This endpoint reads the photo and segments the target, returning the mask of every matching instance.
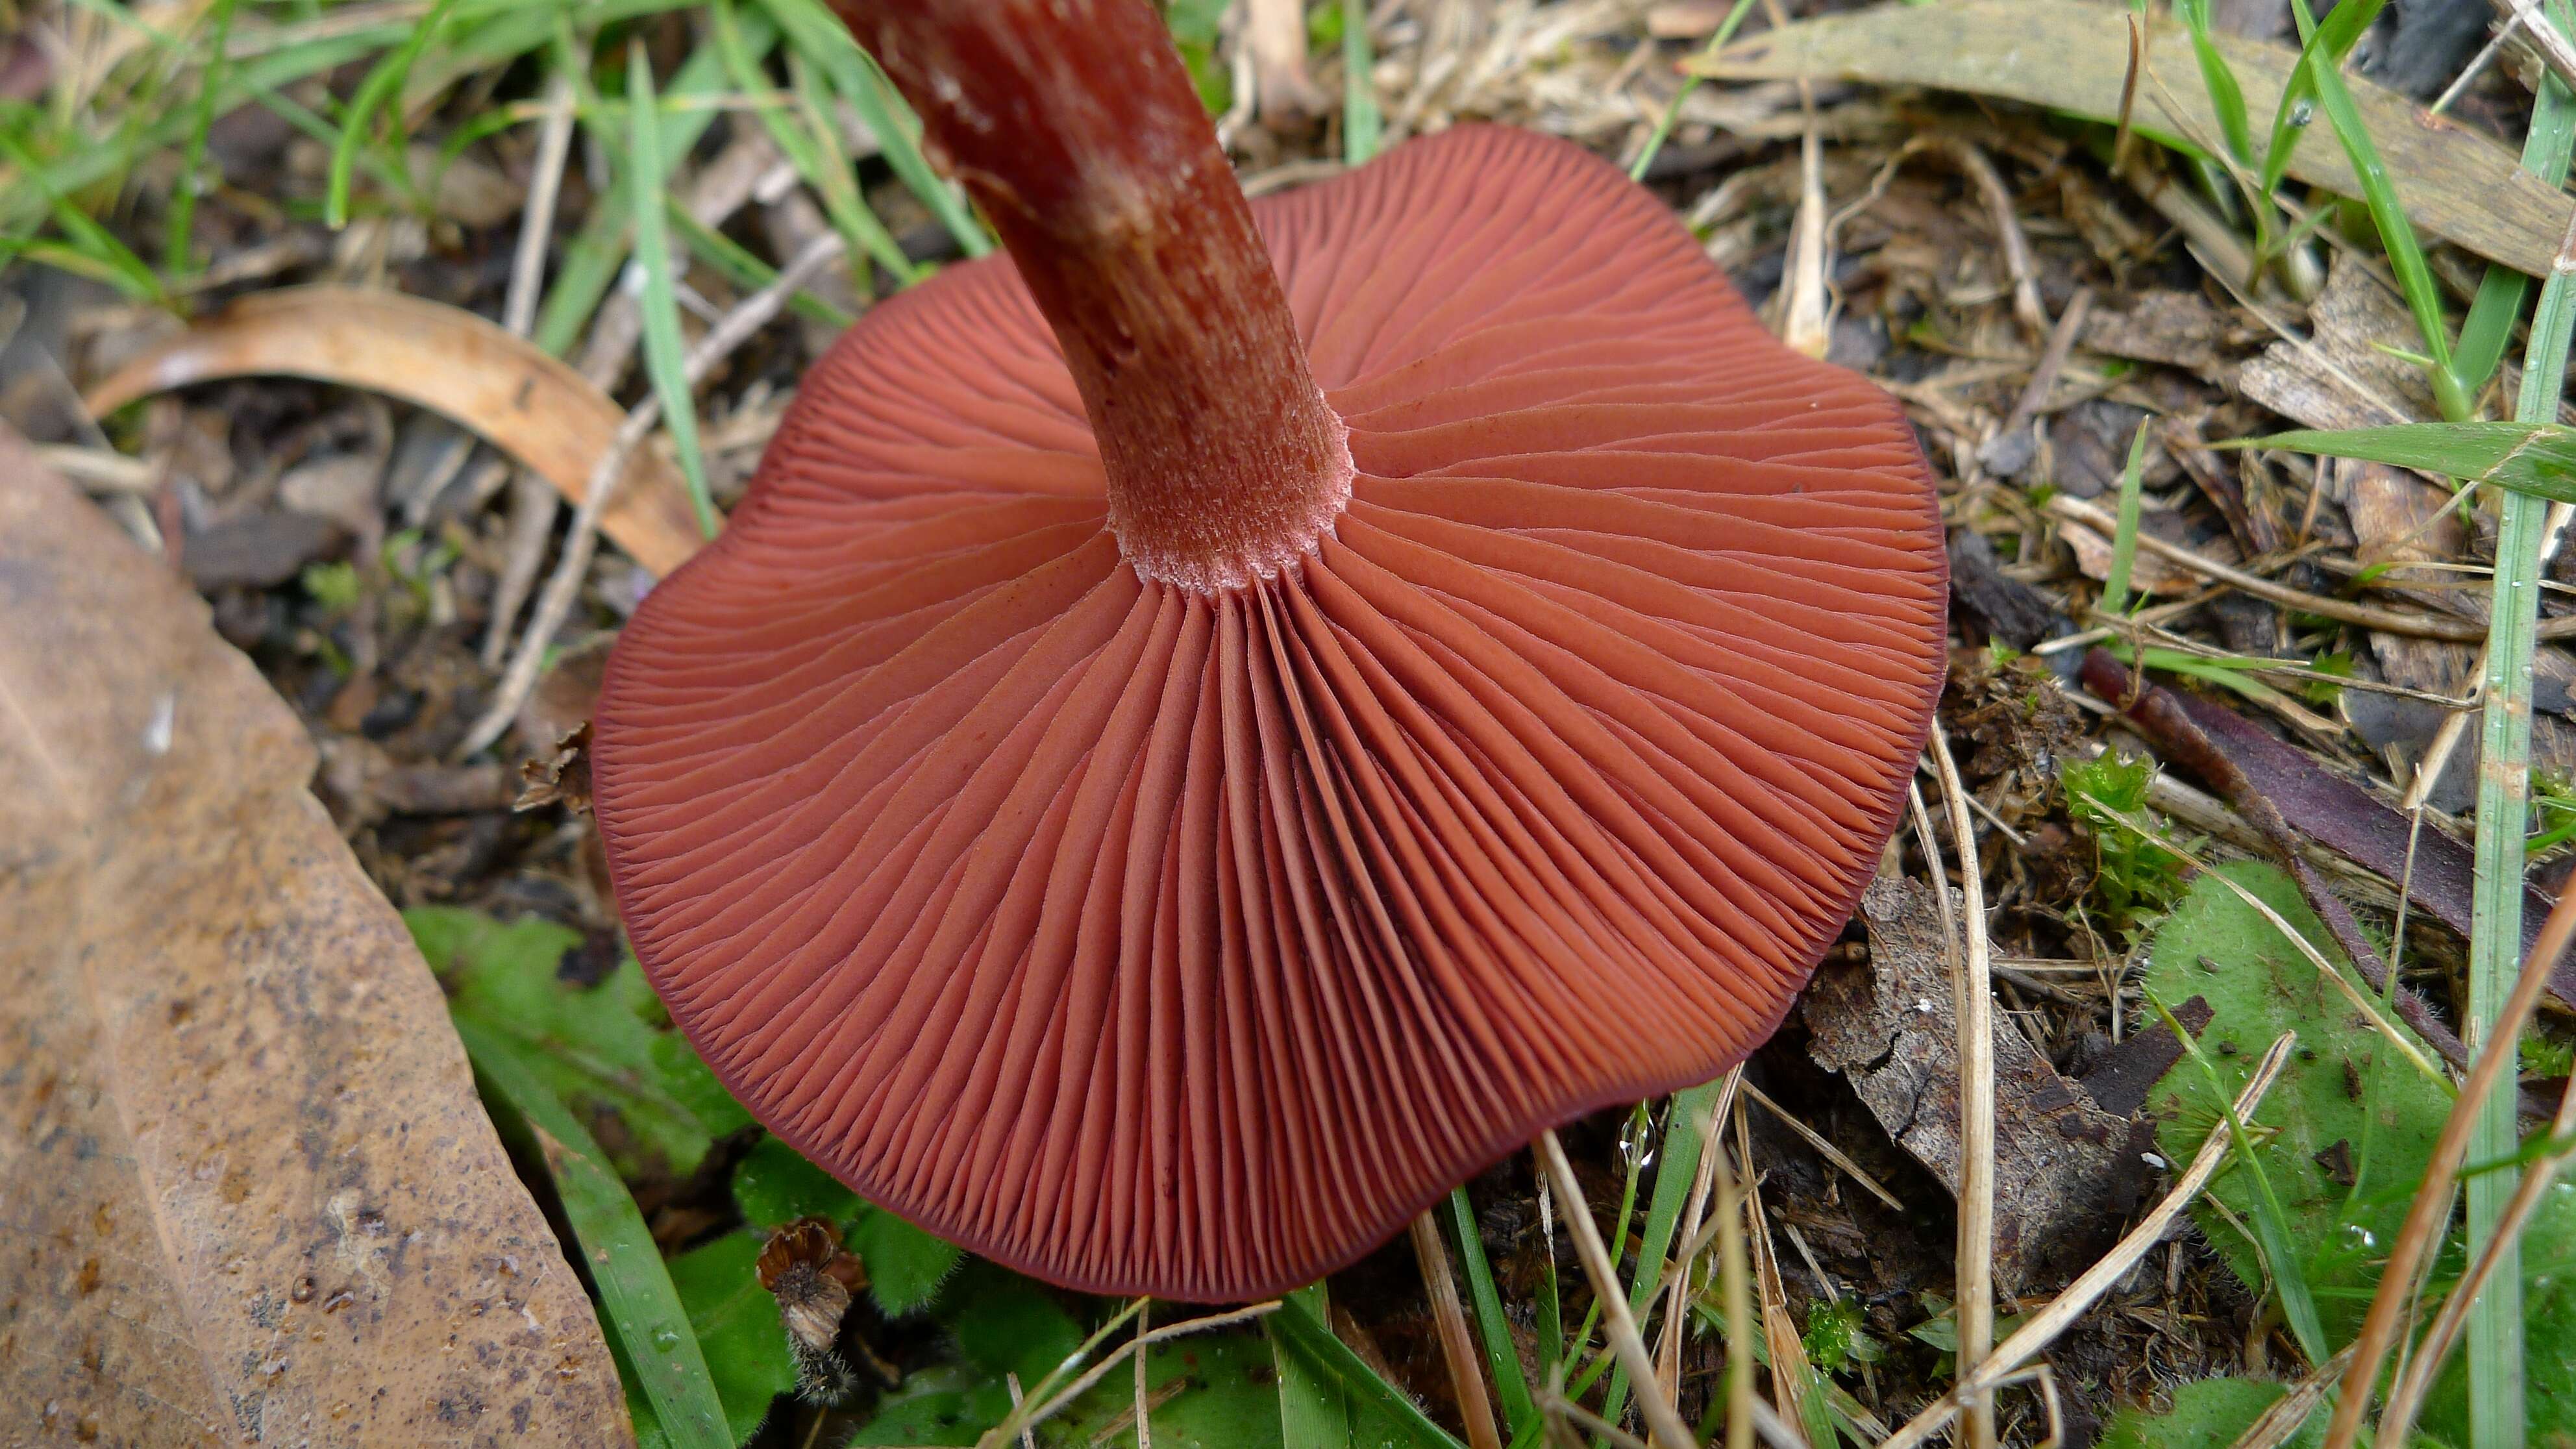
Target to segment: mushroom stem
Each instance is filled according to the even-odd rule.
[[[1347,503],[1353,471],[1344,429],[1311,376],[1285,295],[1208,118],[1156,12],[1141,0],[833,0],[834,7],[924,119],[926,150],[963,183],[990,220],[1062,346],[1106,466],[1110,525],[1127,560],[1141,575],[1205,591],[1274,576],[1313,548]]]

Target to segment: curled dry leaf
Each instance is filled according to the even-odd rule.
[[[1817,79],[1923,86],[2012,99],[2110,122],[2119,115],[2129,67],[2128,29],[2100,7],[2075,0],[1957,0],[1935,6],[1877,6],[1811,19],[1739,41],[1720,56],[1685,67],[1702,75],[1735,80]],[[2428,115],[2404,96],[2354,76],[2347,83],[2412,221],[2425,230],[2528,275],[2547,276],[2569,222],[2569,202],[2520,168],[2513,152],[2446,117]],[[2222,130],[2192,62],[2192,41],[2178,21],[2162,18],[2149,25],[2148,68],[2135,93],[2134,116],[2139,128],[2214,143]],[[2240,83],[2249,114],[2270,118],[2299,55],[2295,50],[2220,32],[2213,41]],[[2345,149],[2320,136],[2293,151],[2288,174],[2347,197],[2361,192]]]
[[[403,927],[305,788],[315,754],[296,718],[208,627],[206,607],[2,430],[0,437],[0,819],[0,1173],[11,1245],[0,1265],[0,1442],[631,1444],[616,1374],[587,1297],[483,1114],[435,982]]]
[[[254,294],[126,364],[86,395],[92,413],[103,415],[149,393],[221,378],[266,374],[289,375],[373,390],[437,412],[482,436],[577,502],[586,494],[590,474],[625,418],[615,402],[573,368],[503,328],[461,309],[377,289],[314,287]],[[667,574],[704,545],[682,482],[670,465],[649,448],[630,453],[616,495],[601,517],[601,531],[655,575]]]

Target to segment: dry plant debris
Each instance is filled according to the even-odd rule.
[[[1881,879],[1863,896],[1861,912],[1871,932],[1868,964],[1828,964],[1812,982],[1800,1008],[1813,1036],[1808,1050],[1819,1065],[1843,1073],[1891,1137],[1956,1192],[1962,1171],[1958,1029],[1951,988],[1952,951],[1929,886],[1919,881]],[[2080,1267],[2100,1245],[2101,1230],[2133,1206],[2143,1177],[2129,1118],[2106,1110],[2056,1070],[2011,1023],[1998,1019],[1992,1027],[1996,1114],[1995,1260],[2008,1292],[2039,1283],[2048,1271]]]
[[[437,987],[398,920],[304,787],[316,764],[305,731],[242,657],[207,628],[206,608],[5,433],[0,436],[0,884],[0,1158],[11,1247],[0,1259],[0,1439],[15,1442],[422,1442],[611,1445],[627,1441],[616,1374],[579,1279],[500,1148],[453,1036],[420,1028],[445,1014]]]

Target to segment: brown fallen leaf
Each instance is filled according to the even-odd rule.
[[[201,324],[136,357],[89,391],[84,402],[99,417],[151,393],[221,378],[266,374],[289,375],[373,390],[439,413],[479,434],[578,502],[587,490],[589,475],[624,420],[624,410],[571,366],[471,312],[379,289],[312,287],[252,294]],[[678,473],[651,449],[631,452],[616,495],[601,517],[601,531],[656,576],[668,573],[706,544]]]
[[[1809,1053],[1820,1066],[1843,1072],[1889,1135],[1956,1193],[1961,1173],[1957,1025],[1942,924],[1931,886],[1918,881],[1879,879],[1861,901],[1872,945],[1867,964],[1829,962],[1819,970],[1800,1006],[1812,1036]],[[2034,1287],[2047,1270],[2089,1262],[2092,1236],[2123,1219],[2143,1179],[2139,1143],[2152,1141],[2151,1131],[2104,1109],[2058,1073],[2000,1013],[1992,1027],[1996,1104],[1995,1253],[1998,1276],[2009,1286]]]
[[[2128,31],[2117,15],[2084,0],[1946,0],[1938,5],[1888,4],[1806,20],[1739,41],[1717,58],[1688,62],[1684,69],[1714,78],[1843,80],[1930,87],[2012,99],[2108,121],[2117,119],[2128,70]],[[2349,89],[2411,219],[2425,230],[2529,275],[2547,276],[2571,215],[2569,201],[2519,168],[2515,154],[2446,117],[2429,115],[2403,96],[2354,76]],[[2140,129],[2192,134],[2212,144],[2222,131],[2193,65],[2191,39],[2179,22],[2161,17],[2150,24],[2149,73],[2137,85],[2134,114]],[[2240,83],[2249,114],[2267,119],[2275,113],[2297,51],[2221,33],[2213,40]],[[2346,196],[2361,194],[2348,154],[2320,128],[2291,154],[2290,175]]]
[[[434,977],[305,786],[316,757],[297,718],[208,626],[208,608],[1,428],[0,435],[0,874],[0,1211],[8,1227],[0,1285],[0,1442],[631,1445],[618,1378],[584,1290],[485,1118]]]

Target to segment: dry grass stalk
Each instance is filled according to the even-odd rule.
[[[568,77],[559,73],[551,82],[543,104],[547,107],[504,306],[503,325],[522,338],[532,332],[543,290],[544,267],[573,133],[573,91]],[[513,470],[512,496],[502,568],[496,583],[480,659],[487,669],[498,669],[507,657],[511,628],[533,585],[559,504],[554,488],[525,468]]]
[[[2576,934],[2576,890],[2562,893],[2543,927],[2446,1120],[2405,1223],[2394,1243],[2363,1325],[2353,1344],[2354,1353],[2326,1440],[2326,1449],[2349,1449],[2357,1440],[2381,1363],[2397,1338],[2419,1268],[2430,1260],[2447,1226],[2455,1182],[2466,1156],[2482,1106],[2505,1071],[2518,1061],[2518,1041],[2554,966]],[[2378,1443],[2385,1445],[2404,1443],[2404,1421],[2392,1413],[2383,1421]],[[2490,1249],[2513,1240],[2501,1231],[2491,1240]],[[2475,1294],[2455,1291],[2463,1312]],[[2532,1172],[2526,1180],[2545,1180],[2543,1172]]]
[[[594,467],[557,566],[489,707],[457,748],[459,758],[472,755],[501,738],[534,686],[547,647],[576,600],[596,546],[598,523],[622,476],[626,459],[645,439],[662,416],[658,396],[649,396],[630,411],[611,444]],[[819,236],[767,286],[749,296],[719,320],[687,357],[684,372],[693,385],[772,320],[798,290],[841,256],[845,245],[837,231]]]
[[[2348,1345],[2342,1352],[2304,1376],[2262,1414],[2235,1440],[2230,1449],[2277,1449],[2295,1436],[2349,1363],[2353,1348]]]
[[[1905,1207],[1895,1196],[1819,1133],[1775,1103],[1747,1081],[1740,1088],[1748,1098],[1765,1109],[1802,1139],[1822,1157],[1891,1209],[1903,1212]]]
[[[1453,1385],[1471,1449],[1499,1449],[1500,1441],[1479,1363],[1439,1229],[1430,1211],[1415,1218],[1410,1227],[1410,1240],[1423,1275],[1445,1364]]]
[[[1696,1442],[1671,1404],[1644,1390],[1658,1379],[1610,1256],[1555,1132],[1542,1131],[1536,1140],[1537,1153],[1558,1196],[1572,1206],[1565,1219],[1594,1292],[1603,1308],[1603,1322],[1612,1347],[1633,1384],[1639,1387],[1637,1402],[1655,1441],[1666,1449],[1687,1449]]]
[[[1282,1300],[1273,1299],[1225,1312],[1199,1317],[1146,1332],[1141,1300],[1137,1310],[1139,1332],[1067,1386],[1033,1409],[1017,1409],[979,1439],[977,1449],[998,1449],[1014,1438],[1022,1437],[1081,1397],[1133,1354],[1142,1360],[1141,1350],[1159,1342],[1256,1320],[1279,1309]]]
[[[1931,749],[1950,816],[1964,901],[1964,947],[1954,979],[1960,1072],[1961,1165],[1956,1276],[1960,1366],[1963,1373],[1984,1361],[1992,1348],[1993,1254],[1995,1159],[1991,970],[1980,859],[1963,783],[1937,720],[1930,731]],[[1990,1403],[1981,1396],[1972,1396],[1964,1403],[1970,1449],[1989,1449],[1995,1439]],[[1946,894],[1936,870],[1935,894]]]
[[[1658,1386],[1667,1402],[1678,1402],[1681,1351],[1692,1321],[1689,1310],[1697,1253],[1685,1252],[1673,1258],[1653,1296],[1666,1299],[1665,1315],[1657,1348]],[[1685,1245],[1698,1241],[1715,1181],[1716,1123],[1735,1107],[1738,1088],[1743,1087],[1741,1063],[1727,1073],[1707,1129],[1702,1131],[1704,1147],[1681,1223],[1680,1236]]]
[[[1945,1430],[1969,1395],[1986,1393],[2016,1378],[2021,1370],[2127,1275],[2140,1259],[2162,1239],[2175,1220],[2214,1176],[2230,1149],[2226,1133],[2211,1133],[2174,1189],[2103,1257],[2002,1343],[1947,1393],[1887,1438],[1877,1449],[1913,1449]],[[2234,1104],[2239,1119],[2250,1118],[2276,1080],[2296,1043],[2295,1034],[2284,1033],[2266,1052]]]
[[[1718,1203],[1715,1225],[1719,1241],[1721,1303],[1727,1330],[1726,1393],[1728,1449],[1749,1449],[1754,1435],[1754,1414],[1759,1402],[1754,1393],[1752,1376],[1754,1363],[1746,1248],[1741,1215],[1749,1197],[1737,1189],[1722,1142],[1711,1142],[1708,1156],[1715,1163]]]
[[[1813,1389],[1813,1374],[1800,1333],[1789,1312],[1767,1215],[1764,1211],[1759,1177],[1750,1172],[1751,1152],[1748,1121],[1740,1108],[1735,1117],[1738,1150],[1748,1169],[1743,1191],[1750,1227],[1747,1235],[1764,1341],[1768,1350],[1773,1400],[1784,1422],[1805,1426],[1807,1398]]]

